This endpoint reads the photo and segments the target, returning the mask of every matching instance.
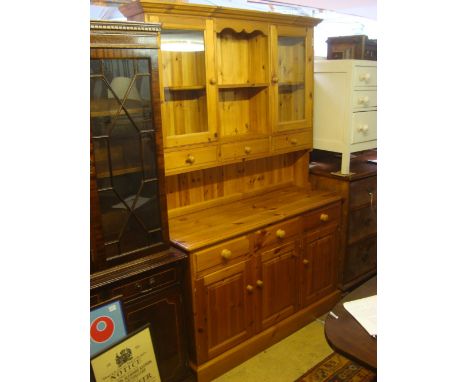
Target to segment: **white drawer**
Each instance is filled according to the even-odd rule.
[[[373,108],[377,107],[377,91],[375,90],[355,90],[352,94],[352,107],[355,108],[368,108],[373,107]]]
[[[352,118],[352,127],[351,142],[352,144],[370,141],[377,139],[377,111],[368,111],[366,112],[359,112],[353,113]]]
[[[377,86],[377,67],[366,67],[356,66],[354,72],[353,82],[353,86]]]

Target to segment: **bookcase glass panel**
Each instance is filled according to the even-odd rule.
[[[93,142],[98,197],[105,248],[107,258],[118,257],[142,248],[146,248],[160,244],[162,240],[160,233],[161,225],[157,171],[155,134],[151,104],[151,82],[149,59],[93,59],[90,63],[90,110],[91,138]]]
[[[164,99],[165,129],[167,136],[181,136],[196,133],[203,133],[209,130],[207,112],[205,53],[204,35],[203,31],[179,30],[162,30],[161,35],[161,53],[162,79],[164,90]]]
[[[206,82],[205,75],[205,51],[203,31],[177,30],[163,30],[161,33],[161,59],[164,87],[182,87],[205,86]]]
[[[279,122],[290,122],[305,119],[305,37],[278,36],[278,116]]]

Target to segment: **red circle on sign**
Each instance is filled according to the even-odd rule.
[[[90,334],[92,339],[96,342],[101,343],[106,341],[111,338],[114,332],[115,325],[113,321],[110,317],[106,316],[100,316],[95,319],[91,324]],[[104,328],[100,328],[103,324]]]

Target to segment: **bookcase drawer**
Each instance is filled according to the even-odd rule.
[[[305,132],[295,133],[290,134],[275,136],[272,140],[272,145],[273,151],[284,151],[307,148],[311,148],[312,144],[312,133],[309,131]]]
[[[205,147],[193,149],[183,150],[174,151],[165,153],[165,162],[166,172],[195,168],[205,165],[216,163],[217,159],[217,147],[215,146],[213,147]]]
[[[242,142],[233,143],[225,144],[221,145],[220,154],[221,160],[228,160],[245,158],[254,157],[257,155],[268,154],[269,150],[269,138],[263,138],[265,139],[260,139]]]

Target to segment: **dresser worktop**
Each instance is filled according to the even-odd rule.
[[[327,191],[308,190],[294,186],[290,186],[256,196],[172,218],[169,221],[171,242],[181,249],[191,252],[243,234],[271,224],[276,223],[314,209],[339,201],[341,197],[336,193]]]

